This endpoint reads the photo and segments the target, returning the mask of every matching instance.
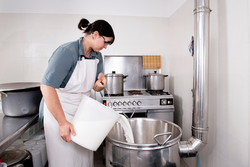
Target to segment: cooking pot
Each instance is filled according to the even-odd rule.
[[[118,74],[117,75],[115,71],[112,71],[112,73],[106,74],[105,75],[107,81],[107,85],[104,91],[105,94],[114,95],[122,94],[123,93],[124,79],[129,75]]]
[[[128,120],[132,129],[135,142],[133,144],[126,142],[126,138],[124,134],[124,130],[120,124],[116,123],[110,131],[106,138],[106,166],[133,167],[153,167],[151,166],[160,167],[180,167],[179,144],[180,139],[182,135],[182,131],[179,126],[171,122],[163,120],[158,119],[146,118],[133,118]]]
[[[6,163],[8,166],[9,167],[27,167],[25,166],[29,167],[33,167],[32,156],[30,152],[26,150],[8,150],[10,151],[5,151],[2,153],[1,153],[0,157],[2,157],[2,161]]]
[[[21,82],[19,83],[10,83],[0,84],[0,90],[2,102],[2,109],[3,113],[7,116],[14,117],[28,116],[33,115],[39,112],[39,106],[42,96],[42,94],[40,90],[40,83]]]
[[[146,79],[146,86],[147,90],[164,90],[165,81],[164,83],[165,76],[166,77],[169,75],[165,75],[157,73],[157,71],[154,71],[154,73],[151,73],[147,75],[144,75],[144,76]]]

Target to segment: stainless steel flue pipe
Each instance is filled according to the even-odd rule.
[[[194,43],[193,74],[193,104],[192,127],[192,137],[187,141],[181,141],[179,147],[179,151],[180,157],[192,157],[196,156],[199,151],[207,144],[208,124],[208,63],[209,41],[209,23],[210,15],[209,0],[195,0],[194,19]]]

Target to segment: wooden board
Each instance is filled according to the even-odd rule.
[[[161,56],[159,55],[143,55],[143,69],[160,69],[161,67]]]

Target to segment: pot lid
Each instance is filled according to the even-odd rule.
[[[156,72],[158,71],[154,71],[154,73],[151,73],[147,76],[162,76],[164,75]]]
[[[116,71],[112,71],[112,73],[105,74],[105,77],[123,77],[123,74],[116,74]]]
[[[2,161],[6,163],[9,166],[15,164],[20,161],[26,158],[29,154],[29,152],[25,150],[7,150],[9,151],[4,151],[0,156],[2,157]]]
[[[4,91],[19,90],[31,88],[40,87],[40,83],[38,82],[17,82],[15,83],[8,83],[0,84],[0,91]]]

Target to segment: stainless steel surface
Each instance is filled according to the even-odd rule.
[[[158,120],[159,119],[139,118],[134,118],[129,120],[132,128],[135,141],[135,144],[127,143],[124,136],[124,132],[122,128],[119,123],[114,126],[108,135],[106,139],[106,166],[117,166],[136,167],[141,166],[145,167],[160,166],[164,166],[169,167],[173,166],[180,167],[180,159],[178,149],[179,148],[178,144],[182,134],[181,128],[177,125],[168,121]],[[154,137],[157,134],[165,133],[171,131],[172,135],[165,145],[161,146],[155,142]],[[168,135],[164,135],[158,137],[159,142],[163,143],[168,137]]]
[[[106,88],[104,89],[104,93],[107,94],[121,94],[123,93],[124,81],[124,79],[128,76],[122,75],[124,74],[119,74],[114,71],[112,71],[112,73],[105,74],[105,75],[107,82]]]
[[[149,90],[164,90],[165,81],[165,77],[167,77],[167,75],[165,75],[157,73],[157,71],[153,72],[155,73],[151,73],[145,76],[146,82],[146,89]]]
[[[128,91],[124,91],[124,96],[110,96],[112,97],[104,96],[103,99],[107,106],[111,107],[116,111],[119,113],[131,114],[131,115],[135,114],[135,118],[138,113],[143,113],[145,117],[150,118],[161,119],[173,122],[174,116],[174,111],[175,111],[173,103],[174,99],[172,95],[151,95],[144,90],[141,90],[142,95],[130,95]],[[170,101],[173,102],[169,105],[165,104]],[[161,105],[159,105],[163,102],[165,102]]]
[[[0,84],[0,92],[6,91],[19,90],[31,88],[40,87],[40,83],[38,82],[18,82],[14,83],[8,83]]]
[[[143,76],[153,72],[156,71],[159,73],[161,72],[161,69],[143,69],[142,66],[142,55],[104,55],[104,74],[111,73],[113,72],[111,71],[116,71],[116,73],[120,73],[124,75],[128,75],[128,77],[124,82],[124,90],[141,89],[146,89],[145,80]]]
[[[99,147],[97,151],[94,152],[94,167],[104,167],[106,166],[105,161],[105,156],[103,155],[104,151],[104,148],[103,147]],[[180,167],[188,167],[188,166],[182,158],[180,160]]]
[[[30,127],[36,123],[38,118],[38,114],[32,116],[26,117],[21,117],[17,118],[9,117],[5,116],[4,114],[0,112],[0,118],[1,122],[0,131],[0,153],[2,153],[4,151],[15,141]]]
[[[2,109],[3,113],[7,116],[13,117],[17,117],[33,115],[39,112],[39,106],[42,96],[40,89],[40,87],[36,87],[34,88],[33,88],[18,90],[5,91],[5,94],[9,95],[7,96],[3,95],[1,96],[2,104]]]
[[[209,0],[195,0],[194,19],[195,20],[194,47],[195,48],[194,55],[193,88],[193,104],[192,127],[192,137],[188,141],[184,141],[180,142],[180,157],[191,157],[196,156],[196,154],[207,144],[208,122],[208,68],[209,32],[209,21],[210,13]]]

